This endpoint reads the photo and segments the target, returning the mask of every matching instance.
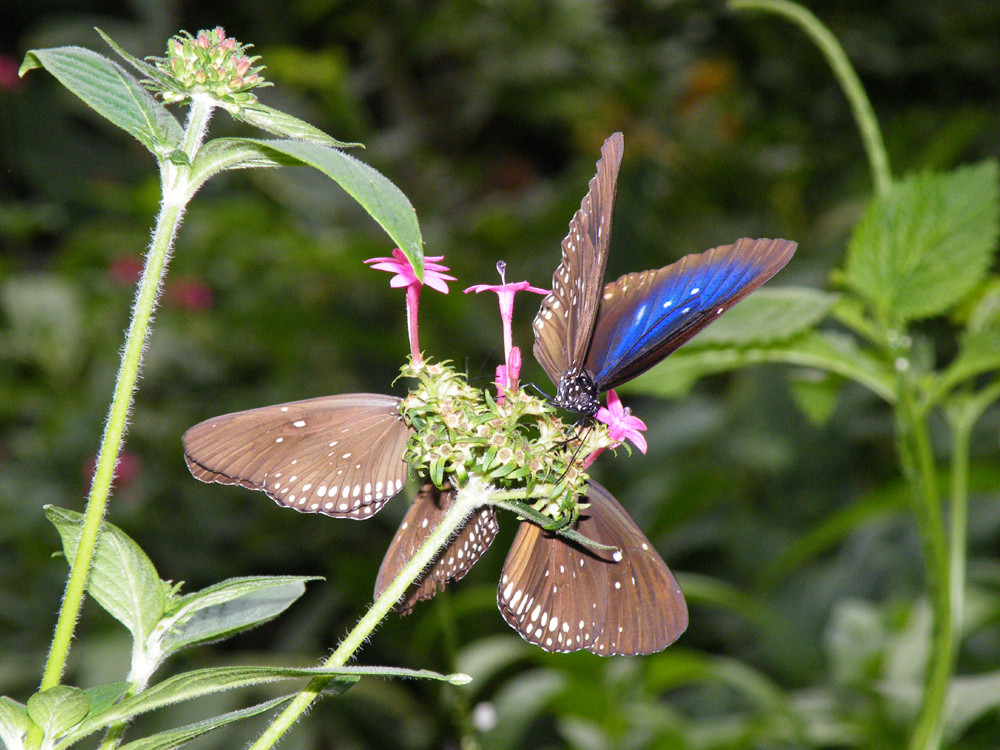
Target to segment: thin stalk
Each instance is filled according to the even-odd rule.
[[[964,599],[966,584],[966,563],[968,524],[968,488],[970,457],[969,452],[972,430],[976,416],[967,408],[951,421],[952,434],[949,503],[949,570],[952,620],[954,624],[956,649],[958,644],[964,613]]]
[[[927,424],[927,414],[916,407],[912,377],[900,376],[900,389],[897,405],[897,441],[904,473],[913,493],[914,511],[923,547],[925,570],[931,601],[934,623],[930,657],[918,719],[909,744],[910,750],[932,750],[940,746],[946,715],[946,698],[955,660],[955,642],[949,552],[944,532],[940,496],[937,485],[936,470]]]
[[[452,505],[445,514],[440,523],[380,597],[376,600],[354,628],[341,642],[333,653],[321,666],[328,668],[344,666],[369,636],[439,551],[462,525],[473,511],[489,501],[486,486],[480,481],[473,481],[458,492]],[[273,747],[281,737],[300,717],[330,681],[330,677],[319,677],[312,680],[259,737],[249,750],[265,750]]]
[[[151,321],[173,244],[192,192],[186,182],[186,169],[165,161],[160,163],[163,197],[137,290],[92,482],[88,496],[77,551],[72,562],[51,645],[39,689],[44,690],[59,684],[64,671],[75,626],[80,611],[92,560],[110,493],[118,458],[123,441]],[[192,157],[202,143],[212,110],[211,104],[195,102],[189,114],[184,147]],[[33,730],[28,739],[29,746],[37,746],[41,740],[40,730]]]
[[[872,173],[876,193],[883,196],[891,186],[891,173],[882,135],[869,100],[843,49],[835,37],[812,12],[797,4],[786,0],[729,0],[728,7],[733,10],[762,10],[780,15],[798,25],[812,40],[824,55],[847,98],[861,135]]]
[[[90,565],[110,491],[116,464],[125,429],[152,314],[155,308],[158,291],[169,253],[183,214],[184,206],[164,203],[159,213],[137,293],[111,403],[98,455],[97,464],[88,498],[77,551],[72,564],[47,663],[39,689],[43,690],[58,684],[62,674],[83,596]]]

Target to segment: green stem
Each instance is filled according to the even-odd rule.
[[[728,7],[733,10],[761,10],[778,14],[795,23],[808,35],[824,55],[847,98],[860,131],[864,147],[871,167],[876,194],[884,195],[892,183],[888,158],[880,130],[869,100],[843,49],[835,37],[812,12],[797,4],[786,0],[729,0]]]
[[[441,549],[475,509],[489,502],[485,484],[478,480],[471,480],[469,484],[457,493],[454,501],[435,530],[430,533],[425,542],[378,599],[373,604],[351,632],[343,639],[334,652],[321,666],[328,668],[344,666],[365,641]],[[249,750],[265,750],[272,747],[319,695],[331,678],[321,677],[312,680],[261,735]]]
[[[966,562],[968,522],[968,486],[970,459],[969,452],[972,429],[977,415],[966,409],[951,420],[952,435],[951,460],[949,534],[950,583],[952,620],[955,630],[956,649],[960,638],[961,625],[964,617],[964,600],[966,581]]]
[[[193,189],[187,180],[189,169],[164,160],[160,165],[163,196],[135,299],[91,486],[88,496],[77,550],[72,563],[39,691],[58,685],[64,670],[76,622],[78,618],[103,517],[107,506],[118,458],[123,441],[152,317],[173,244]],[[191,159],[202,143],[212,110],[211,103],[195,103],[190,112],[184,146]],[[28,739],[29,746],[38,746],[42,739],[40,730],[33,730]],[[116,745],[121,735],[120,728],[112,742]],[[108,737],[116,734],[112,727]]]
[[[949,550],[946,543],[934,460],[927,424],[927,414],[916,407],[913,378],[901,372],[897,414],[899,452],[905,475],[913,493],[914,510],[924,550],[925,570],[931,601],[934,623],[930,657],[918,719],[909,744],[910,750],[932,750],[939,747],[946,717],[946,698],[955,660],[955,643]]]
[[[92,558],[114,475],[114,471],[125,430],[150,321],[156,302],[158,290],[169,252],[183,213],[183,206],[164,203],[159,214],[137,294],[97,461],[97,465],[87,502],[78,548],[73,561],[49,656],[39,689],[43,690],[58,684],[64,668],[75,623],[79,612]]]

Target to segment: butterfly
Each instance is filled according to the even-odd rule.
[[[507,623],[527,641],[548,651],[566,652],[585,649],[599,655],[656,653],[674,642],[688,626],[687,606],[677,581],[655,549],[620,504],[605,488],[592,479],[575,530],[608,549],[590,549],[528,521],[522,521],[504,564],[497,594],[498,607]],[[432,598],[451,581],[463,578],[495,539],[498,529],[494,509],[485,506],[474,513],[467,524],[453,537],[420,578],[408,589],[396,608],[406,615],[418,601]],[[377,599],[429,536],[455,498],[453,488],[438,489],[426,482],[418,493],[383,560],[374,590]]]
[[[376,394],[351,394],[320,397],[243,411],[212,418],[189,428],[182,437],[186,463],[194,476],[201,481],[237,485],[266,492],[276,503],[304,512],[316,512],[335,517],[362,519],[370,517],[403,488],[409,468],[402,458],[411,430],[400,417],[398,398]]]
[[[689,623],[686,604],[678,583],[658,553],[617,500],[600,484],[590,479],[585,509],[581,510],[576,530],[596,543],[613,548],[604,550],[589,549],[529,522],[522,522],[505,562],[498,590],[498,605],[504,618],[525,640],[549,651],[567,652],[584,649],[598,655],[647,654],[665,649],[683,633]]]
[[[533,323],[535,357],[557,387],[555,405],[591,416],[598,410],[600,394],[632,379],[652,367],[783,268],[794,254],[797,244],[783,239],[744,239],[700,253],[689,255],[661,269],[623,275],[615,281],[604,285],[612,227],[612,215],[624,145],[621,133],[615,133],[604,142],[596,173],[562,243],[562,259],[553,276],[552,292],[544,298]]]

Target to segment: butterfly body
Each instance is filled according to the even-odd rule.
[[[663,268],[625,275],[605,286],[603,282],[610,245],[612,216],[623,147],[620,132],[605,140],[595,176],[562,244],[562,260],[553,277],[553,290],[543,301],[534,322],[534,355],[557,386],[556,405],[591,416],[598,410],[600,395],[648,370],[785,266],[797,247],[795,243],[778,239],[741,239],[731,245],[720,246],[703,253],[689,255]]]

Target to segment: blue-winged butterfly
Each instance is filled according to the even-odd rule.
[[[612,225],[612,217],[624,145],[622,133],[615,133],[604,142],[596,173],[562,243],[562,259],[553,277],[553,291],[544,298],[533,325],[535,334],[534,355],[558,388],[554,402],[565,409],[591,415],[598,410],[600,394],[629,380],[652,367],[780,270],[792,257],[797,243],[779,239],[744,239],[697,254],[689,255],[660,269],[628,274],[604,285]]]

